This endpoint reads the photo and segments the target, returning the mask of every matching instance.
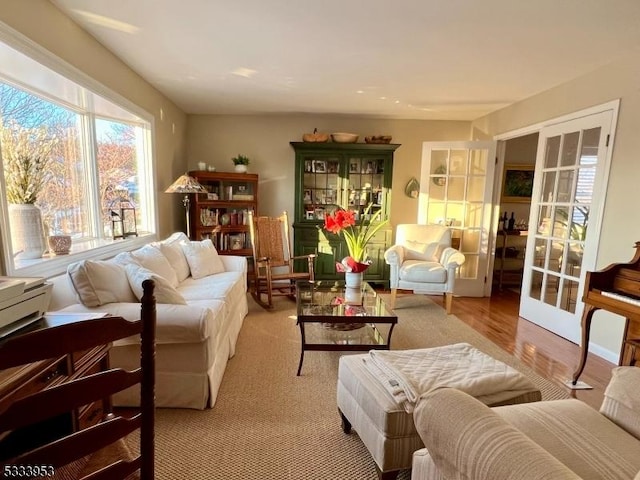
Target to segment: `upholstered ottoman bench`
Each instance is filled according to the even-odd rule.
[[[451,386],[470,393],[487,405],[494,406],[540,401],[542,395],[533,383],[517,371],[467,344],[457,344],[426,349],[395,351],[372,351],[367,354],[344,355],[340,358],[337,388],[337,402],[341,417],[344,432],[349,433],[353,427],[371,454],[376,464],[380,479],[394,479],[400,470],[411,468],[413,452],[424,447],[414,425],[410,398],[400,387],[406,383],[413,385],[413,396],[444,386]],[[399,371],[400,381],[389,377]]]

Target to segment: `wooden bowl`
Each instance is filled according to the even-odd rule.
[[[329,139],[329,134],[323,133],[305,133],[307,134],[303,134],[302,138],[304,142],[315,142],[320,143],[327,142]]]
[[[365,137],[365,141],[366,143],[377,144],[388,144],[392,141],[392,136],[386,135],[377,135],[373,136],[369,136]]]

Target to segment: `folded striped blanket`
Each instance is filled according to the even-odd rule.
[[[530,380],[513,368],[497,360],[466,343],[459,343],[440,347],[420,349],[391,351],[371,350],[364,360],[367,367],[381,382],[398,403],[403,406],[407,412],[411,413],[421,395],[442,387],[449,387],[458,389],[477,398],[507,391],[513,391],[515,395],[529,391],[534,387]]]

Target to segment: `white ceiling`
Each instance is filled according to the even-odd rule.
[[[299,0],[50,0],[188,114],[325,113],[419,119],[473,119],[577,77],[606,64],[640,44],[640,0]]]

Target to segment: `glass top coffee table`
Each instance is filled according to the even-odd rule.
[[[384,302],[368,283],[364,282],[360,288],[346,288],[343,281],[298,281],[296,298],[297,308],[297,321],[301,334],[301,352],[297,375],[300,376],[305,351],[367,351],[373,349],[389,349],[392,331],[397,322],[397,316],[389,310]]]

